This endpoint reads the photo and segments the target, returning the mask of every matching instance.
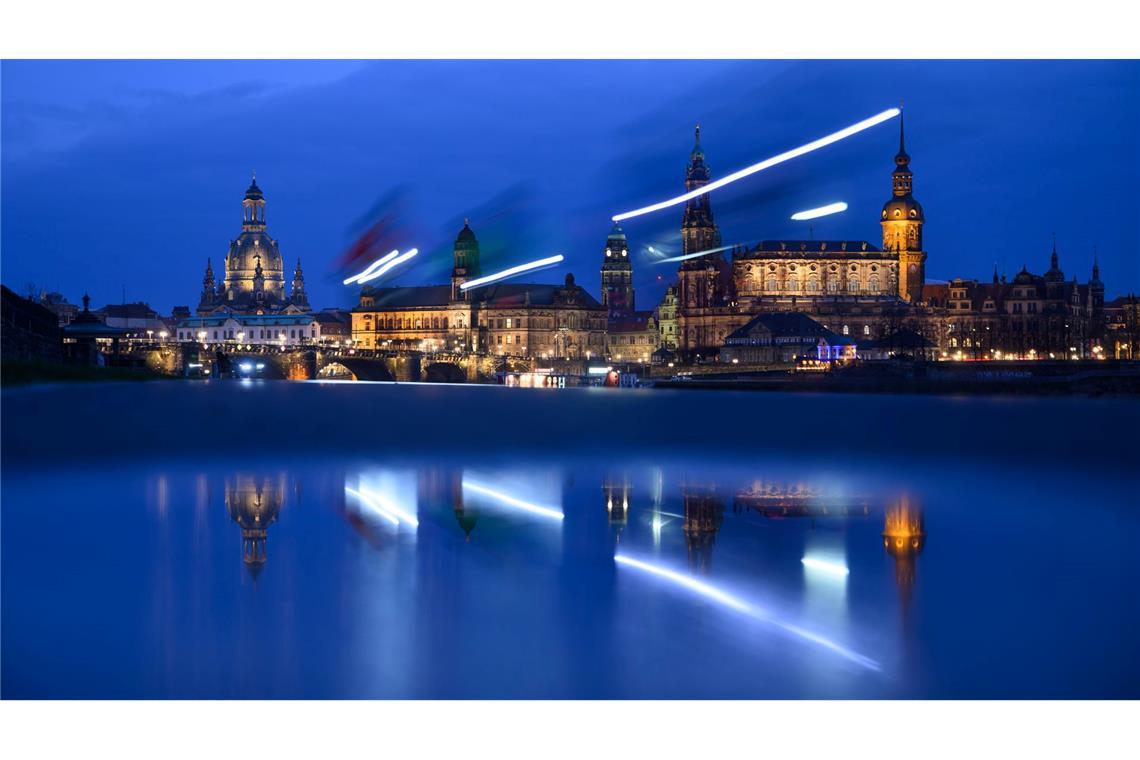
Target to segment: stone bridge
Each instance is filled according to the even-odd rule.
[[[345,380],[449,383],[489,382],[499,370],[525,371],[534,370],[534,361],[529,358],[447,353],[427,353],[412,351],[349,350],[344,349],[257,347],[251,350],[237,350],[232,347],[202,349],[196,344],[145,345],[132,347],[130,352],[143,354],[148,367],[163,374],[182,375],[191,363],[215,361],[219,353],[235,367],[246,361],[265,365],[258,374],[265,378],[297,380],[326,379]]]

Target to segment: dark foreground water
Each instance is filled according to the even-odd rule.
[[[597,391],[298,386],[215,386],[209,391],[150,386],[6,392],[2,516],[2,691],[4,698],[425,697],[681,697],[1140,697],[1140,578],[1137,473],[1119,447],[1133,446],[1135,433],[1105,433],[1133,420],[1134,408],[1095,402],[911,399],[903,421],[889,399],[732,394]],[[614,411],[629,402],[672,417],[673,439],[640,439]],[[348,410],[340,423],[360,434],[335,444],[314,434],[313,393]],[[1102,417],[1099,453],[1045,445],[1048,436],[1081,440],[1090,418]],[[956,456],[933,440],[951,419],[976,432]],[[171,436],[139,447],[136,438],[155,415],[165,415]],[[419,411],[431,434],[383,423]],[[107,420],[101,430],[58,428],[92,413]],[[589,430],[571,438],[557,416],[562,408]],[[881,427],[896,427],[899,445],[858,445],[860,440],[883,441]],[[734,446],[701,445],[719,425]],[[789,432],[785,448],[780,431],[808,427],[818,443]],[[10,425],[34,419],[43,426],[15,435]],[[553,410],[546,421],[533,417],[536,398]],[[200,401],[219,415],[202,420],[194,405]],[[44,457],[45,439],[55,441],[59,457]],[[562,435],[556,447],[527,443]],[[1009,439],[991,451],[981,437]],[[1000,424],[1007,407],[1016,430]]]

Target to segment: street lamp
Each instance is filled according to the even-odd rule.
[[[207,336],[207,332],[203,330],[198,332],[197,336],[200,342],[204,343]]]
[[[154,332],[155,331],[147,329],[148,338],[148,342],[153,342],[153,336]]]
[[[168,337],[168,332],[164,330],[159,332],[160,341],[164,342],[167,337]]]

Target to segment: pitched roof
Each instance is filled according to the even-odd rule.
[[[757,339],[764,338],[792,340],[799,339],[803,342],[815,342],[822,338],[830,345],[845,345],[853,343],[851,339],[834,333],[802,312],[762,313],[728,335],[725,340],[726,345],[745,344]]]

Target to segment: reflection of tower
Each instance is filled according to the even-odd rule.
[[[889,508],[886,513],[885,524],[882,535],[885,551],[895,559],[895,576],[900,595],[904,616],[908,613],[915,576],[916,559],[923,549],[926,536],[921,508],[911,505],[908,497],[903,495],[896,506]]]
[[[472,532],[476,526],[479,515],[477,510],[465,504],[462,485],[462,474],[459,470],[452,474],[451,485],[451,492],[452,502],[456,519],[460,527],[464,532],[466,541],[470,541]]]
[[[608,516],[610,524],[623,525],[627,522],[631,495],[631,486],[627,476],[623,475],[616,477],[605,477],[602,486]]]
[[[724,505],[723,500],[717,496],[713,487],[695,486],[682,486],[682,495],[684,510],[683,530],[689,555],[690,566],[693,571],[705,574],[709,572],[714,541],[723,521]]]
[[[283,476],[274,481],[268,478],[241,475],[226,481],[225,502],[229,515],[241,528],[243,562],[255,579],[267,560],[266,549],[267,529],[278,517],[284,498],[285,485]]]

